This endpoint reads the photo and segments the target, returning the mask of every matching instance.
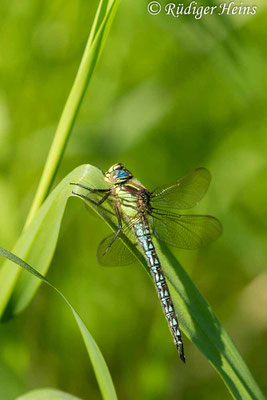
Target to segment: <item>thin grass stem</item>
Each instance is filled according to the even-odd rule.
[[[76,77],[65,105],[54,136],[37,190],[24,227],[27,227],[50,191],[52,185],[63,155],[81,104],[87,88],[100,55],[118,5],[118,0],[100,0],[99,4],[80,65]]]

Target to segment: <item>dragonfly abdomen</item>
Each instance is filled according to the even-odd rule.
[[[169,289],[154,246],[149,228],[146,222],[141,223],[139,222],[133,226],[137,239],[143,250],[146,259],[150,268],[150,272],[154,281],[156,288],[161,304],[164,313],[166,318],[176,346],[178,350],[181,360],[185,363],[185,359],[183,349],[183,343],[178,321],[170,294]]]

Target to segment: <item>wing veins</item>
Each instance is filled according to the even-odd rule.
[[[211,241],[217,238],[221,233],[221,226],[219,221],[215,218],[209,215],[182,215],[171,213],[164,213],[156,212],[152,215],[155,220],[153,228],[155,234],[163,241],[172,246],[188,249],[196,249],[202,247]],[[179,229],[177,231],[175,226]]]
[[[211,177],[209,171],[204,168],[198,168],[189,174],[183,177],[174,183],[170,185],[164,185],[155,189],[151,194],[150,198],[152,207],[153,207],[153,203],[159,207],[165,208],[182,209],[187,209],[191,208],[195,205],[202,199],[206,192],[208,188],[210,181]]]

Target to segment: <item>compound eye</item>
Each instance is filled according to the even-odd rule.
[[[121,178],[127,177],[127,173],[125,171],[121,170],[120,170],[118,172],[117,170],[117,175],[120,179]]]

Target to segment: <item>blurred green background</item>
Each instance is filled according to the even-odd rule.
[[[174,251],[177,256],[213,309],[233,340],[262,390],[266,393],[267,297],[266,287],[267,239],[267,171],[266,167],[267,143],[267,74],[267,12],[263,1],[255,0],[259,7],[257,15],[252,17],[227,17],[209,16],[198,21],[183,17],[176,19],[162,15],[150,16],[146,9],[147,3],[133,0],[123,0],[120,6],[107,42],[81,109],[57,177],[57,182],[79,164],[90,163],[105,170],[115,162],[123,162],[151,190],[158,185],[173,181],[196,167],[204,166],[210,169],[213,179],[209,192],[195,211],[216,215],[223,222],[224,234],[220,240],[204,250],[198,252]],[[185,338],[186,366],[181,364],[174,347],[151,281],[138,264],[125,268],[104,268],[97,265],[95,254],[98,243],[110,230],[102,221],[87,213],[80,200],[70,199],[56,252],[48,277],[71,301],[84,319],[106,357],[120,400],[231,399],[230,395],[220,378],[200,352]],[[3,0],[0,9],[0,190],[0,245],[10,250],[21,231],[37,186],[54,132],[77,70],[97,5],[97,0],[48,1],[34,0]],[[0,399],[9,400],[33,388],[52,386],[90,400],[99,399],[100,395],[88,357],[73,317],[62,301],[47,287],[42,286],[31,305],[19,318],[0,326]]]

